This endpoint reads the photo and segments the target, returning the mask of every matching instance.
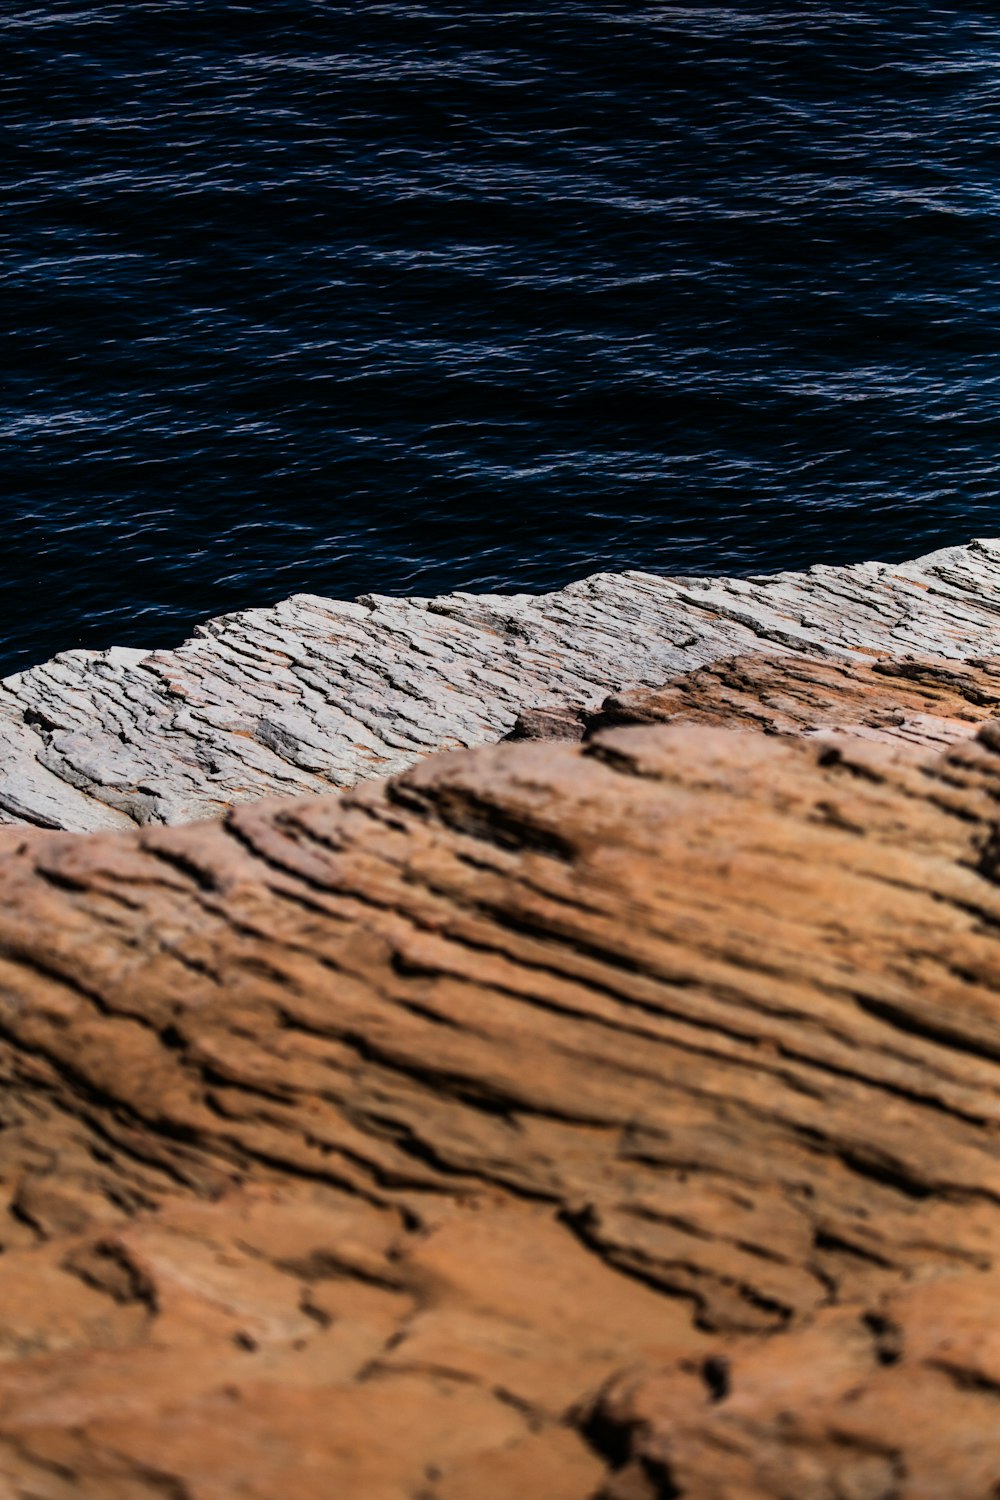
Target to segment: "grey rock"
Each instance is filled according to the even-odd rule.
[[[681,672],[748,649],[821,654],[920,653],[958,660],[1000,654],[1000,540],[978,540],[902,564],[867,563],[743,578],[666,578],[636,572],[597,574],[551,594],[393,598],[371,595],[349,603],[305,595],[209,621],[176,650],[145,653],[132,649],[69,652],[0,682],[0,822],[84,830],[219,816],[228,806],[269,795],[322,792],[400,770],[432,750],[492,742],[510,733],[523,710],[595,707],[609,692],[661,684]]]

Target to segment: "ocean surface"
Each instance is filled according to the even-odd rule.
[[[1000,530],[1000,9],[994,5],[763,3],[402,3],[8,0],[0,8],[0,303],[3,392],[0,672],[78,645],[173,645],[202,617],[305,590],[328,594],[553,588],[598,569],[720,573],[908,554]]]

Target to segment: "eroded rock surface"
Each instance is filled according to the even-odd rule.
[[[769,735],[840,735],[938,750],[975,735],[979,726],[1000,715],[1000,658],[963,662],[918,658],[845,661],[787,654],[774,656],[756,655],[722,661],[680,676],[661,688],[610,696],[598,711],[576,713],[574,724],[541,711],[526,716],[525,737],[583,738],[604,728],[623,725],[682,722],[757,730]]]
[[[899,565],[871,563],[746,579],[673,579],[635,573],[596,576],[544,596],[456,595],[435,599],[370,597],[351,604],[307,596],[211,621],[176,651],[72,651],[0,683],[0,821],[82,830],[189,821],[265,795],[320,793],[400,770],[433,749],[479,745],[503,737],[524,709],[594,707],[610,692],[657,684],[711,661],[756,649],[827,654],[928,655],[955,660],[1000,655],[1000,543],[981,540]]]
[[[1000,1480],[1000,1324],[995,1313],[1000,1242],[1000,837],[1000,734],[987,722],[993,668],[805,666],[778,686],[768,663],[735,662],[676,690],[710,717],[712,691],[751,700],[767,676],[771,734],[683,721],[597,728],[585,744],[509,744],[440,758],[341,797],[242,806],[218,823],[81,837],[13,829],[0,864],[0,1181],[0,1477],[17,1500],[666,1500],[994,1500]],[[956,723],[965,737],[942,754],[902,733],[883,743],[829,733],[884,711],[867,690],[895,682],[902,714]],[[605,714],[676,718],[677,696],[659,694]]]

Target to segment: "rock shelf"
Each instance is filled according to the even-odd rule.
[[[271,795],[317,794],[404,769],[429,751],[494,742],[509,732],[523,709],[594,707],[610,692],[661,684],[681,672],[750,650],[823,654],[929,655],[958,660],[1000,654],[1000,542],[977,541],[903,564],[866,564],[744,579],[664,578],[638,573],[598,575],[544,596],[454,595],[436,599],[365,598],[348,604],[306,595],[211,621],[176,651],[70,651],[0,684],[0,822],[82,831],[218,817],[229,806]]]

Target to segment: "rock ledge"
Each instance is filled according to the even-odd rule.
[[[524,708],[596,706],[611,691],[662,684],[680,672],[751,650],[900,656],[909,653],[956,659],[1000,655],[1000,542],[976,541],[900,565],[871,563],[744,579],[664,578],[638,573],[598,575],[544,596],[454,595],[436,599],[367,597],[351,604],[307,596],[211,621],[176,651],[69,652],[0,684],[0,821],[84,831],[218,816],[229,806],[269,795],[316,794],[403,769],[434,749],[478,745],[502,738]]]

